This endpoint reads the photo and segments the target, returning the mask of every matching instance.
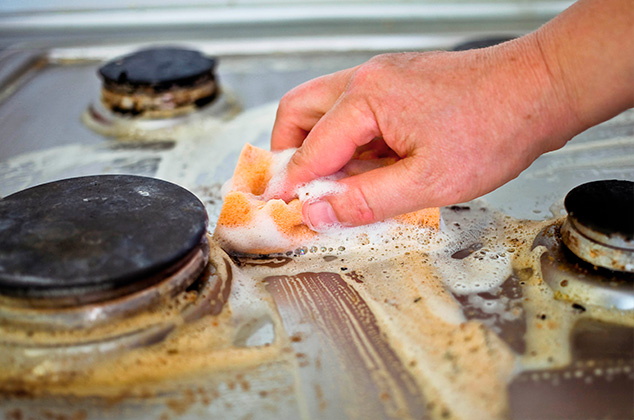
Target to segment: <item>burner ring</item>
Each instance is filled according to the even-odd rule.
[[[582,260],[575,255],[562,243],[561,232],[561,220],[544,228],[536,237],[532,245],[532,249],[542,245],[546,251],[540,257],[542,277],[554,292],[556,298],[566,300],[575,303],[594,305],[610,309],[627,310],[634,310],[634,273],[620,272],[598,267]]]
[[[564,243],[575,255],[585,261],[604,268],[617,271],[634,273],[634,248],[623,248],[606,245],[597,241],[591,236],[593,232],[583,228],[574,218],[568,217],[564,222],[561,228],[561,236]]]
[[[201,275],[209,263],[210,246],[207,237],[190,254],[175,266],[170,275],[162,276],[162,280],[151,284],[147,287],[115,298],[106,299],[99,299],[99,295],[92,294],[67,297],[29,298],[0,295],[0,317],[10,323],[38,329],[46,328],[52,330],[70,330],[89,327],[93,328],[111,321],[128,317],[157,305],[161,300],[174,296],[190,287]]]

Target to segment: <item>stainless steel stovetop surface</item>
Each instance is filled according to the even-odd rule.
[[[81,11],[50,17],[43,13],[1,16],[0,33],[7,35],[0,58],[0,197],[43,182],[83,175],[124,173],[162,178],[191,190],[206,204],[212,233],[221,204],[220,185],[230,177],[243,143],[267,147],[278,100],[287,90],[308,79],[358,64],[381,52],[443,48],[483,35],[520,34],[533,29],[565,5],[554,1],[535,4],[489,5],[476,15],[473,3],[459,3],[455,9],[440,5],[408,7],[406,3],[366,9],[347,4],[330,9],[324,5],[260,6],[258,16],[254,5],[220,8],[215,16],[187,8],[175,13],[181,24],[167,23],[162,10],[145,13],[146,25],[121,24],[122,11]],[[376,265],[360,264],[336,249],[296,252],[291,262],[279,260],[258,261],[234,260],[233,296],[224,312],[215,320],[232,326],[217,337],[197,324],[183,327],[184,334],[156,346],[176,346],[183,355],[164,349],[143,356],[154,363],[182,364],[183,377],[176,368],[146,375],[160,382],[154,392],[105,395],[61,392],[63,384],[51,395],[12,393],[0,398],[0,410],[6,418],[125,418],[197,419],[212,416],[235,418],[425,418],[460,417],[460,408],[446,412],[434,406],[434,392],[417,382],[417,372],[433,377],[426,368],[407,364],[422,359],[405,332],[414,327],[394,309],[429,289],[407,289],[406,275],[393,275],[395,297],[382,300],[387,292],[376,285],[390,281],[371,277],[379,271]],[[608,310],[590,310],[585,303],[554,294],[565,320],[578,319],[575,325],[550,325],[522,299],[540,299],[546,291],[535,272],[540,256],[519,242],[527,254],[524,262],[508,266],[509,277],[493,288],[467,294],[449,293],[464,320],[476,320],[498,336],[524,364],[523,373],[509,376],[509,411],[501,414],[515,419],[558,418],[631,418],[634,413],[634,323],[631,309],[616,317]],[[563,149],[544,155],[517,179],[464,208],[442,209],[446,230],[468,225],[479,207],[496,214],[486,220],[501,222],[494,234],[480,226],[469,231],[463,248],[484,239],[486,248],[507,240],[507,226],[553,227],[562,221],[564,195],[573,187],[587,181],[613,178],[634,180],[634,111],[629,111],[576,137]],[[218,76],[224,91],[220,100],[201,115],[163,123],[121,123],[105,127],[87,117],[86,110],[99,102],[100,84],[95,72],[104,61],[148,45],[180,45],[219,57]],[[563,341],[553,335],[553,347],[532,348],[533,336],[541,328],[570,332]],[[414,262],[401,255],[383,263],[385,271],[399,272],[399,267]],[[80,15],[98,23],[92,31],[78,24],[63,27]],[[32,371],[30,379],[56,371],[44,361]],[[537,362],[540,350],[553,353],[550,367]],[[112,370],[113,387],[126,386],[123,378],[117,386],[118,364]],[[488,299],[500,303],[504,309],[495,313],[487,304]],[[466,276],[477,262],[464,258]],[[338,273],[314,277],[303,275],[311,272]],[[483,386],[474,372],[472,388]],[[183,342],[191,343],[191,353],[184,354]],[[250,284],[267,278],[266,287]],[[240,351],[224,358],[229,347]],[[97,377],[109,369],[95,368]],[[244,299],[250,292],[259,299]]]

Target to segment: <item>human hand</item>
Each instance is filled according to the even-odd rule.
[[[336,172],[348,163],[359,147],[381,149],[379,155],[391,150],[400,158],[397,163],[338,181],[346,186],[345,192],[304,204],[304,220],[316,230],[338,222],[347,226],[365,224],[422,208],[440,206],[469,200],[486,193],[515,177],[543,152],[562,146],[568,138],[565,132],[554,133],[549,124],[552,118],[571,118],[561,97],[554,95],[550,79],[538,58],[528,56],[514,44],[502,48],[452,53],[409,53],[378,56],[361,66],[316,79],[292,90],[281,101],[271,143],[273,150],[300,147],[288,164],[286,194],[295,186]],[[553,102],[559,104],[556,116],[552,114]]]
[[[303,220],[313,229],[320,230],[334,224],[349,226],[365,224],[422,208],[448,205],[476,198],[513,179],[542,153],[561,147],[574,135],[591,125],[608,118],[633,102],[624,87],[631,86],[631,52],[624,54],[618,40],[611,50],[600,36],[614,36],[619,26],[629,28],[623,9],[629,7],[627,2],[611,3],[610,8],[598,1],[587,0],[561,23],[510,42],[486,49],[460,52],[407,53],[378,56],[360,66],[315,79],[292,90],[281,100],[270,146],[274,150],[299,147],[289,163],[283,186],[275,195],[289,201],[295,186],[335,173],[347,164],[359,148],[378,148],[383,155],[387,150],[400,158],[394,164],[340,180],[346,187],[345,192],[303,204]],[[623,63],[614,67],[613,77],[599,77],[595,66],[585,66],[579,60],[596,61],[588,49]],[[552,44],[562,34],[573,37],[568,44]],[[598,27],[579,25],[579,19],[597,23]],[[623,41],[629,46],[629,32],[621,30]],[[608,25],[615,28],[612,34],[606,33]],[[612,18],[617,15],[623,17],[619,23]],[[584,96],[579,86],[588,87]],[[558,66],[559,61],[569,65],[564,68]],[[606,85],[606,79],[615,83]]]

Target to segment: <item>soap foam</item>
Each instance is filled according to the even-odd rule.
[[[263,195],[264,200],[268,200],[272,198],[281,196],[285,192],[284,189],[286,184],[287,174],[287,167],[290,160],[297,149],[295,148],[291,148],[278,152],[274,152],[272,156],[273,158],[271,168],[271,176],[266,189]]]
[[[486,292],[501,285],[512,274],[511,261],[509,255],[505,252],[505,248],[500,246],[488,248],[475,252],[470,256],[464,259],[458,264],[439,264],[437,268],[446,280],[446,285],[453,293],[461,295],[475,293]]]
[[[233,249],[240,250],[249,245],[251,253],[260,253],[257,251],[281,248],[284,249],[291,249],[295,244],[286,236],[282,234],[274,223],[272,219],[263,213],[258,213],[252,223],[243,226],[227,227],[229,226],[219,224],[216,229],[215,235],[219,238],[221,246],[226,249]]]
[[[314,201],[327,196],[337,195],[345,192],[346,188],[344,184],[336,182],[339,179],[343,178],[343,173],[329,177],[321,178],[305,184],[300,185],[296,190],[296,194],[301,202]]]

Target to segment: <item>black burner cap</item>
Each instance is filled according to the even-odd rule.
[[[212,77],[216,63],[214,58],[204,56],[198,51],[176,48],[152,48],[138,51],[128,55],[109,62],[98,70],[105,82],[118,85],[127,84],[134,86],[149,86],[157,90],[168,89],[174,86],[189,86],[202,77]]]
[[[32,297],[73,296],[91,292],[122,288],[129,289],[137,282],[142,282],[175,265],[202,243],[207,227],[207,216],[204,206],[193,194],[181,187],[165,181],[146,177],[123,175],[101,175],[67,179],[45,184],[27,189],[0,200],[0,291],[7,294]]]
[[[586,183],[576,187],[567,194],[564,204],[568,214],[585,227],[606,235],[619,235],[628,241],[634,239],[634,182],[623,180],[603,180]]]

